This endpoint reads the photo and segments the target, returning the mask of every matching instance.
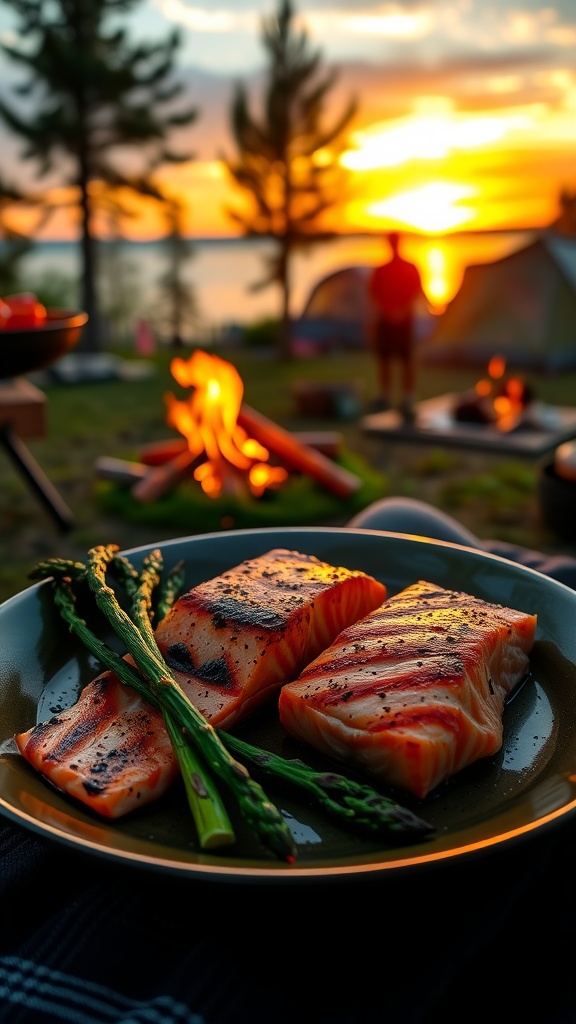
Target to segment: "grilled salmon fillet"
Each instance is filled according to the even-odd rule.
[[[196,706],[212,724],[226,728],[255,711],[335,639],[342,629],[380,605],[386,597],[386,586],[367,574],[321,562],[315,557],[284,549],[274,549],[265,555],[251,559],[194,588],[180,598],[156,629],[156,641],[167,663]]]
[[[439,784],[468,765],[499,750],[503,740],[502,716],[506,697],[526,674],[537,622],[535,615],[490,603],[461,592],[447,590],[420,580],[339,634],[335,641],[304,669],[297,680],[285,684],[279,695],[280,721],[289,734],[340,761],[351,764],[384,782],[423,799]]]
[[[161,796],[177,777],[179,769],[161,714],[145,702],[135,691],[121,683],[115,673],[107,670],[88,684],[75,705],[27,731],[16,735],[15,740],[21,755],[58,789],[67,793],[106,818],[117,818]]]
[[[309,555],[282,549],[277,549],[244,562],[182,595],[155,631],[159,647],[187,696],[213,725],[227,728],[255,711],[322,650],[346,626],[378,606],[386,597],[386,587],[369,574],[324,563]],[[108,670],[85,687],[74,707],[14,737],[21,754],[56,787],[65,791],[104,817],[116,818],[163,795],[179,771],[161,715]]]

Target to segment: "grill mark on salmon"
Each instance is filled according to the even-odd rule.
[[[213,725],[228,728],[255,711],[334,639],[343,627],[378,606],[386,597],[386,587],[368,574],[323,563],[313,556],[275,548],[201,584],[178,599],[155,633],[160,649],[185,693]],[[116,818],[161,796],[178,776],[178,766],[161,715],[108,670],[86,686],[74,707],[14,737],[21,754],[51,783],[105,817]]]
[[[78,702],[72,707],[15,738],[22,756],[58,789],[67,793],[105,818],[117,818],[155,799],[164,793],[178,775],[178,765],[160,714],[140,698],[136,692],[122,684],[114,673],[107,670],[85,687]]]
[[[503,738],[503,712],[506,698],[527,673],[536,629],[536,616],[420,581],[343,631],[336,640],[304,669],[298,679],[283,686],[278,700],[281,723],[290,735],[339,760],[366,771],[384,783],[398,787],[421,798],[464,767],[501,749]]]

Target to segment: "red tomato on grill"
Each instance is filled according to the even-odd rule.
[[[4,297],[0,302],[0,329],[28,329],[45,325],[47,315],[46,308],[33,293],[24,292]]]

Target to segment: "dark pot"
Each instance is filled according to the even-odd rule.
[[[538,491],[541,512],[546,526],[563,538],[570,541],[576,541],[576,481],[558,475],[552,462],[543,466],[540,474]]]
[[[52,309],[47,311],[47,322],[39,327],[7,330],[0,330],[0,379],[6,379],[24,375],[46,368],[73,349],[79,341],[82,329],[88,320],[88,315],[84,312],[71,312],[66,310]]]

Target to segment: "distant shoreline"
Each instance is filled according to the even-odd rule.
[[[253,285],[261,279],[263,262],[275,249],[271,237],[255,238],[236,236],[217,236],[189,239],[191,258],[183,263],[182,279],[196,299],[200,321],[208,335],[234,325],[256,323],[279,317],[281,313],[281,293],[277,286],[256,290]],[[168,252],[165,239],[102,241],[99,246],[103,293],[115,308],[122,309],[125,320],[154,317]],[[466,266],[501,258],[530,240],[530,230],[515,229],[510,231],[454,232],[444,236],[406,235],[408,255],[420,265],[425,287],[438,278],[438,259],[447,281],[446,293],[440,295],[440,302],[449,301],[458,288]],[[292,271],[291,313],[296,319],[306,307],[311,292],[322,279],[344,268],[374,264],[382,258],[383,235],[356,232],[309,244],[295,253]],[[80,247],[76,240],[39,240],[24,257],[24,271],[31,283],[56,275],[78,287]],[[429,291],[430,296],[438,298],[438,291]]]
[[[532,234],[550,230],[550,225],[503,228],[492,228],[471,230],[453,231],[442,234],[429,234],[406,230],[401,232],[404,237],[426,242],[439,242],[487,237]],[[197,244],[215,246],[256,245],[274,242],[273,236],[252,237],[232,235],[228,236],[189,236],[184,239],[192,245]],[[373,241],[385,236],[386,232],[364,231],[357,231],[349,233],[339,233],[327,240],[310,241],[312,245],[325,245],[333,241],[358,240]],[[154,246],[165,242],[165,236],[159,236],[155,238],[141,239],[97,239],[98,244],[104,246]],[[42,239],[34,242],[34,246],[69,246],[78,244],[79,239]]]

